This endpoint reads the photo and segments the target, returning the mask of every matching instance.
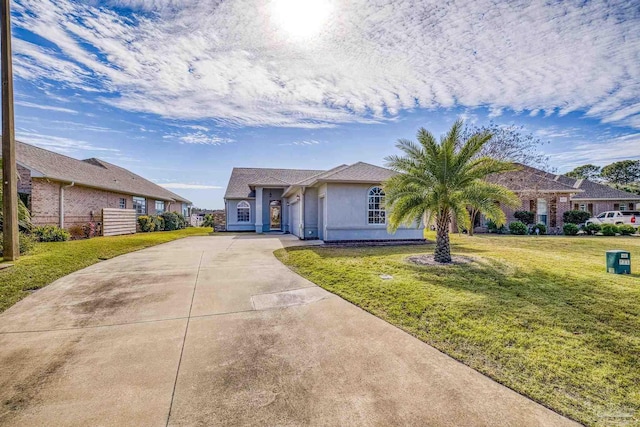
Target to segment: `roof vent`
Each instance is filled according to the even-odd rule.
[[[91,158],[83,160],[83,162],[88,163],[95,166],[101,167],[105,169],[107,169],[107,167],[103,162],[96,158]]]

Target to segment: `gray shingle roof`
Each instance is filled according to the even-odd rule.
[[[142,196],[161,200],[191,203],[190,201],[170,191],[123,168],[102,160],[93,158],[85,160],[79,160],[47,150],[24,143],[16,141],[16,154],[18,163],[31,170],[34,177],[39,176],[57,181],[72,182],[79,185],[112,191],[126,194]]]
[[[555,176],[547,173],[538,169],[523,165],[519,165],[519,170],[492,175],[487,178],[487,181],[501,185],[515,192],[556,192],[573,193],[582,192],[582,190],[574,188],[570,185],[565,184],[554,179]]]
[[[397,174],[392,170],[377,166],[362,162],[359,162],[344,168],[342,168],[330,174],[324,176],[317,181],[348,182],[357,182],[376,183],[385,181],[395,175]]]
[[[271,185],[279,187],[289,187],[285,193],[293,186],[310,186],[320,182],[352,182],[375,183],[382,182],[394,175],[395,171],[361,162],[350,165],[342,165],[326,171],[320,170],[278,169],[254,168],[234,168],[231,175],[224,199],[236,199],[253,197],[250,187]]]
[[[285,187],[296,183],[323,172],[322,170],[284,169],[254,168],[233,168],[231,176],[225,194],[225,199],[235,199],[248,198],[252,197],[250,186],[258,184],[260,186],[272,185],[278,187]]]
[[[577,194],[571,199],[588,200],[594,200],[598,199],[603,200],[629,200],[640,201],[640,195],[635,194],[616,189],[606,185],[597,183],[587,180],[582,180],[577,187],[585,192]],[[573,179],[574,183],[577,180]]]

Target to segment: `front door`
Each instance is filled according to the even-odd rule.
[[[280,201],[272,201],[270,204],[270,230],[281,230],[281,205]]]

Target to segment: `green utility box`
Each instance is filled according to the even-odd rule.
[[[622,250],[611,250],[606,252],[606,267],[608,273],[619,274],[631,274],[631,257],[630,252]]]

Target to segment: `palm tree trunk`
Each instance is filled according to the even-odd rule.
[[[471,220],[470,227],[468,231],[468,235],[471,236],[475,235],[474,234],[474,230],[476,218],[478,214],[478,212],[476,209],[472,209],[470,218]]]
[[[448,235],[449,228],[450,216],[448,210],[442,210],[439,214],[436,221],[437,232],[436,239],[436,246],[434,256],[434,261],[442,263],[450,263],[451,261],[450,247],[449,234]]]

